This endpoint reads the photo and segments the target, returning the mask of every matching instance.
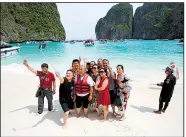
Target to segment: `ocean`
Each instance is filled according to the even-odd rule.
[[[31,66],[35,68],[39,69],[41,64],[45,62],[51,64],[54,68],[57,71],[64,75],[66,70],[70,68],[72,63],[72,59],[78,59],[79,57],[83,58],[87,58],[88,61],[97,61],[98,58],[108,59],[110,61],[110,65],[115,71],[117,65],[120,64],[124,65],[125,72],[134,76],[135,75],[145,76],[145,74],[150,74],[158,72],[163,69],[168,66],[171,61],[175,62],[179,68],[180,72],[183,72],[183,55],[184,49],[182,45],[177,45],[178,40],[169,40],[165,41],[161,40],[129,40],[122,42],[109,42],[102,44],[96,40],[94,47],[85,47],[82,42],[72,44],[68,43],[58,42],[48,42],[46,48],[41,51],[45,54],[47,58],[45,58],[38,48],[40,44],[20,44],[21,49],[18,55],[6,58],[1,60],[1,66],[11,66],[12,64],[17,65],[22,65],[24,59],[26,59]]]

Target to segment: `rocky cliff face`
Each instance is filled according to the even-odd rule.
[[[64,40],[65,38],[65,31],[60,21],[60,17],[57,8],[56,4],[52,3],[1,3],[1,40],[5,41],[6,42],[21,42],[31,40]]]
[[[132,36],[132,26],[133,10],[132,5],[131,5],[127,3],[122,3],[114,6],[109,10],[105,17],[100,19],[97,23],[95,30],[97,40],[98,39],[124,39],[131,38]]]
[[[136,39],[167,39],[182,38],[183,36],[183,3],[146,3],[142,6],[137,8],[137,9],[134,16],[133,23],[133,38]]]

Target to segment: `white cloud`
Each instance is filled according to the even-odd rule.
[[[82,39],[95,38],[95,28],[97,21],[101,18],[105,16],[108,11],[112,6],[118,4],[116,3],[57,3],[58,8],[60,15],[61,21],[64,27],[66,32],[66,36],[67,40],[74,39]],[[133,6],[133,12],[135,12],[136,8],[142,5],[144,3],[131,3]]]

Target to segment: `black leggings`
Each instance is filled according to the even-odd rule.
[[[83,97],[76,95],[76,107],[79,108],[83,105],[83,108],[88,108],[89,100],[88,99],[89,95],[83,96]]]

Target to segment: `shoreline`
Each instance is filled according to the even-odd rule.
[[[82,42],[86,40],[72,40],[74,39],[70,40],[53,40],[49,39],[51,40],[33,40],[21,41],[23,42],[19,41],[4,41],[7,43],[13,44],[17,44],[18,43],[23,44],[27,42],[34,42],[38,43],[43,42],[61,42],[70,43],[72,41],[78,42]],[[124,39],[120,40],[118,39],[114,42],[125,42],[125,40],[127,41],[130,40],[156,40],[165,41],[176,40],[180,40],[184,38],[175,38],[175,39]],[[93,41],[99,41],[101,40],[96,39]],[[110,39],[107,39],[109,42],[113,40]]]

